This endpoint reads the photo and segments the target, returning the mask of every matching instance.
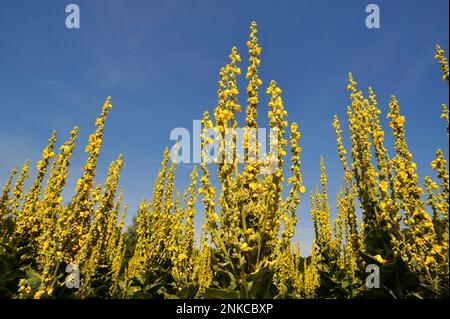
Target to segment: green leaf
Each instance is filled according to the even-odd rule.
[[[196,294],[198,290],[198,286],[197,286],[193,284],[189,284],[185,286],[184,286],[178,294],[177,298],[188,299],[189,299],[193,298]]]
[[[238,299],[239,297],[239,292],[235,291],[228,291],[219,289],[211,288],[207,288],[205,289],[205,293],[204,295],[205,299]]]
[[[267,299],[272,298],[270,291],[272,284],[273,275],[273,271],[267,267],[263,267],[256,272],[246,277],[247,281],[249,284],[248,288],[250,295],[249,297],[256,298],[260,298]]]

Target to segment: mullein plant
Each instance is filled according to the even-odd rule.
[[[174,183],[176,164],[173,160],[169,166],[171,156],[169,150],[165,148],[162,165],[155,182],[152,200],[143,199],[140,205],[136,221],[137,240],[133,254],[129,262],[125,267],[124,282],[122,286],[122,297],[151,297],[155,298],[192,297],[201,296],[209,285],[211,281],[211,253],[207,235],[203,233],[199,248],[195,244],[195,236],[194,223],[198,173],[195,166],[190,175],[191,183],[184,191],[182,199],[179,191],[174,191]],[[172,155],[178,151],[176,145]]]
[[[95,174],[95,167],[102,142],[104,122],[111,106],[109,97],[103,106],[101,116],[96,121],[97,130],[91,137],[86,150],[89,154],[87,163],[84,167],[83,176],[77,184],[77,193],[69,204],[63,204],[62,192],[66,184],[71,158],[78,132],[76,127],[71,131],[69,140],[62,145],[57,153],[55,148],[56,140],[56,132],[53,133],[42,153],[42,159],[38,162],[36,176],[30,188],[24,193],[24,183],[28,177],[29,161],[25,162],[12,190],[10,199],[5,188],[2,199],[2,213],[6,212],[2,219],[2,229],[6,229],[6,235],[2,238],[4,242],[2,260],[13,260],[19,271],[12,281],[18,285],[17,293],[8,290],[8,295],[26,298],[48,298],[66,296],[87,297],[95,295],[90,288],[91,278],[101,275],[100,282],[106,282],[110,274],[103,276],[99,269],[106,267],[113,268],[113,276],[117,276],[122,268],[121,259],[124,250],[123,237],[123,232],[117,229],[117,216],[120,210],[120,203],[114,205],[119,171],[122,165],[122,156],[112,164],[102,194],[100,186],[88,192],[89,187],[79,185],[92,185]],[[82,278],[82,288],[76,293],[65,288],[65,267],[71,263],[76,263],[81,268]],[[85,218],[85,213],[80,216],[74,208],[83,206],[93,218],[88,218],[89,231],[83,235],[82,231]],[[13,225],[7,225],[5,222],[13,220]],[[123,213],[120,225],[123,227]],[[13,252],[13,255],[5,256],[9,252]],[[11,273],[7,273],[8,278],[12,278]],[[48,179],[44,179],[48,170]],[[84,195],[80,196],[80,191],[84,191]]]
[[[349,74],[350,105],[347,110],[351,143],[351,165],[347,164],[346,152],[341,135],[342,131],[339,119],[335,116],[333,123],[336,131],[338,154],[344,170],[344,185],[337,197],[337,218],[334,223],[334,239],[331,233],[323,158],[321,162],[321,191],[311,195],[311,211],[315,232],[315,238],[319,251],[318,269],[320,276],[320,287],[317,292],[320,297],[341,297],[346,298],[359,296],[406,297],[437,297],[448,296],[448,174],[447,162],[441,150],[436,151],[436,158],[431,162],[432,169],[437,171],[440,184],[433,182],[430,177],[425,177],[424,186],[428,193],[428,199],[424,203],[422,196],[424,191],[420,185],[416,171],[417,167],[409,150],[405,137],[405,117],[401,115],[398,100],[392,95],[389,106],[390,111],[387,115],[394,139],[394,157],[390,158],[384,143],[385,134],[380,124],[378,103],[373,89],[369,87],[368,99],[364,97],[362,92],[357,90],[352,74]],[[369,264],[376,264],[381,267],[380,274],[382,289],[369,290],[364,286],[364,267]],[[448,81],[448,64],[442,50],[438,45],[436,57],[439,61],[444,80]],[[359,224],[355,213],[357,200],[362,213],[362,222]],[[448,120],[448,110],[444,104],[442,118]],[[426,204],[433,210],[433,218],[426,211]]]
[[[248,42],[249,63],[245,76],[247,80],[244,137],[241,142],[235,133],[238,128],[237,115],[243,110],[238,101],[241,58],[236,47],[231,48],[228,62],[219,72],[217,104],[212,113],[204,112],[201,122],[201,165],[192,169],[189,185],[181,192],[175,188],[176,163],[166,147],[151,197],[142,199],[136,216],[135,243],[131,245],[124,230],[127,206],[123,199],[123,189],[119,191],[120,172],[123,166],[122,154],[111,163],[104,184],[95,184],[99,156],[103,142],[107,116],[112,107],[110,97],[104,102],[85,150],[87,158],[72,198],[64,202],[63,195],[79,128],[72,129],[67,141],[57,148],[55,131],[51,136],[33,173],[29,160],[12,171],[0,195],[0,298],[358,298],[362,297],[405,298],[436,298],[448,296],[449,248],[449,181],[448,162],[442,150],[437,150],[431,166],[437,177],[425,177],[422,187],[417,172],[417,166],[406,142],[406,122],[396,97],[391,97],[387,116],[394,141],[392,153],[385,147],[385,134],[380,121],[381,112],[374,90],[369,87],[367,97],[359,90],[351,73],[347,87],[350,97],[347,113],[350,147],[344,147],[342,124],[336,115],[333,120],[337,144],[337,153],[343,169],[343,183],[336,197],[336,217],[332,219],[324,157],[320,157],[320,186],[310,193],[310,211],[314,229],[314,238],[309,258],[301,257],[300,243],[293,243],[298,219],[297,208],[306,189],[302,182],[300,134],[298,124],[288,122],[280,87],[271,80],[265,91],[269,98],[267,113],[270,128],[269,153],[262,153],[257,134],[262,81],[259,73],[261,49],[257,35],[257,25],[252,21]],[[370,289],[365,285],[366,267],[372,263],[380,266],[380,289]],[[448,62],[441,47],[436,46],[436,55],[444,81],[449,82]],[[66,269],[79,269],[79,285],[73,288],[67,285],[67,279],[77,279],[75,274],[67,274]],[[200,236],[196,237],[194,221],[200,210],[204,215]],[[446,122],[448,135],[448,107],[442,104],[442,117]],[[218,146],[215,160],[209,157],[214,142]],[[34,176],[29,188],[25,187],[30,175]],[[221,138],[211,139],[211,129]],[[290,174],[283,173],[288,162]]]
[[[9,212],[9,208],[8,203],[9,199],[9,195],[11,191],[12,182],[17,173],[18,168],[17,167],[12,170],[8,179],[3,189],[2,194],[0,198],[0,216],[2,221],[5,220]],[[2,230],[2,231],[6,234],[6,229]],[[2,236],[4,240],[5,236]],[[2,226],[4,226],[3,223]]]
[[[271,152],[260,159],[257,139],[259,95],[259,88],[262,84],[258,74],[261,49],[258,42],[256,25],[253,21],[250,27],[250,38],[247,43],[250,57],[246,75],[247,81],[247,102],[243,142],[244,159],[243,167],[239,167],[239,154],[237,154],[236,137],[231,140],[226,138],[226,134],[237,127],[236,113],[242,111],[237,101],[238,91],[236,83],[236,76],[242,74],[237,64],[242,60],[234,47],[229,56],[230,61],[219,73],[218,103],[213,113],[214,121],[210,118],[209,112],[205,112],[202,121],[202,187],[198,191],[203,196],[206,218],[206,227],[209,231],[215,249],[213,270],[214,276],[213,285],[204,292],[206,297],[218,296],[227,297],[257,298],[273,296],[278,293],[282,296],[288,296],[293,285],[290,272],[293,268],[298,254],[293,253],[291,243],[297,220],[295,212],[300,200],[300,195],[305,192],[299,165],[301,149],[298,145],[300,135],[297,124],[291,123],[291,148],[292,158],[291,175],[288,180],[289,194],[284,200],[282,196],[284,180],[283,169],[286,153],[287,141],[284,136],[288,123],[285,119],[287,115],[281,96],[282,91],[273,80],[265,92],[270,96],[268,115],[271,130],[270,143]],[[220,186],[214,188],[210,170],[206,164],[209,160],[207,150],[213,142],[208,133],[212,128],[220,135],[218,155],[213,164],[217,165],[217,177]]]

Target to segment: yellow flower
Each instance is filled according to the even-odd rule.
[[[52,158],[55,154],[50,150],[47,148],[46,147],[43,151],[43,157],[44,159],[48,159]]]
[[[425,264],[428,265],[435,262],[435,258],[432,256],[427,256],[425,260]]]
[[[39,291],[35,293],[34,298],[35,299],[41,299],[41,297],[47,292],[44,290],[39,290]]]
[[[298,125],[296,123],[292,123],[291,126],[291,132],[296,132],[298,128]]]
[[[399,174],[399,176],[402,180],[406,180],[408,176],[407,173],[406,173],[403,171],[402,170]]]
[[[379,185],[381,190],[384,192],[387,192],[388,186],[387,182],[386,181],[382,181]]]
[[[247,243],[243,243],[242,245],[241,243],[241,250],[242,252],[246,252],[252,249],[250,247],[249,248]]]
[[[431,166],[434,171],[438,166],[439,165],[438,161],[434,160],[431,162]]]
[[[405,122],[405,118],[404,116],[400,116],[395,120],[396,124],[400,127],[403,127]]]
[[[381,264],[386,264],[384,263],[388,262],[379,255],[375,255],[377,256],[374,256],[374,259]]]
[[[435,252],[435,253],[440,255],[442,251],[442,247],[438,245],[434,245],[432,251]]]

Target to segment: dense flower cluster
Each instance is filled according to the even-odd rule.
[[[29,177],[30,161],[13,169],[0,195],[0,298],[343,298],[366,297],[424,298],[448,297],[449,261],[449,181],[448,161],[442,150],[437,150],[430,167],[437,173],[437,181],[427,176],[421,186],[413,157],[406,140],[406,121],[396,97],[391,97],[387,116],[394,141],[393,150],[388,151],[376,96],[372,88],[364,95],[350,73],[348,86],[350,101],[347,111],[350,149],[345,149],[341,121],[335,116],[332,124],[336,131],[337,153],[343,169],[343,183],[336,197],[337,214],[333,221],[328,191],[325,158],[320,157],[320,183],[310,194],[310,212],[314,227],[314,239],[309,258],[301,257],[300,244],[293,241],[298,220],[297,209],[306,190],[303,184],[301,165],[303,151],[300,145],[301,134],[298,123],[288,121],[280,87],[272,79],[264,92],[269,96],[267,116],[270,129],[269,144],[270,152],[262,154],[257,136],[261,81],[259,74],[261,48],[257,36],[257,24],[252,22],[247,43],[249,58],[246,75],[247,83],[244,136],[242,145],[237,145],[237,136],[225,137],[238,128],[237,115],[242,109],[238,102],[238,81],[241,58],[236,47],[232,47],[228,62],[219,72],[217,104],[212,113],[205,111],[202,119],[200,168],[194,167],[190,175],[190,184],[181,192],[175,188],[176,163],[166,147],[151,197],[142,199],[133,225],[124,230],[127,206],[123,201],[123,191],[119,189],[120,172],[124,163],[122,155],[111,163],[104,184],[94,185],[107,116],[112,107],[110,96],[106,100],[85,148],[87,158],[73,196],[68,202],[62,198],[79,129],[72,130],[67,141],[56,148],[56,131],[52,134],[36,166],[36,174],[28,190],[24,186]],[[366,265],[379,266],[381,287],[371,290],[366,284]],[[437,45],[436,56],[445,81],[449,81],[449,68],[443,50]],[[195,230],[195,217],[204,214],[199,239]],[[213,162],[209,158],[212,144],[218,141],[218,155]],[[449,123],[448,108],[442,104],[442,117]],[[244,150],[243,164],[239,157],[238,146]],[[222,138],[212,140],[211,129]],[[289,174],[283,171],[289,162]],[[171,150],[177,154],[177,145]]]

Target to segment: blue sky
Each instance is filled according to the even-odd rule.
[[[344,123],[348,96],[346,91],[347,73],[352,71],[360,89],[366,90],[370,84],[377,94],[386,130],[389,95],[396,95],[406,119],[407,141],[418,165],[420,178],[432,174],[429,164],[438,148],[448,149],[444,121],[439,119],[441,102],[448,103],[448,86],[442,81],[437,62],[433,60],[435,43],[448,50],[448,0],[416,1],[372,1],[379,5],[381,13],[381,29],[365,28],[365,8],[369,1],[139,1],[72,1],[79,5],[81,13],[81,29],[70,30],[65,27],[65,6],[72,2],[56,0],[38,1],[0,0],[0,180],[3,184],[12,168],[28,158],[35,164],[53,129],[58,131],[59,144],[66,140],[72,127],[78,124],[80,133],[65,195],[71,194],[85,158],[83,150],[105,97],[112,95],[113,109],[106,124],[104,144],[98,167],[98,183],[103,181],[110,161],[124,153],[124,164],[120,184],[125,187],[125,200],[130,206],[130,220],[142,196],[150,196],[164,147],[172,144],[168,136],[175,127],[192,128],[192,120],[200,118],[205,109],[211,110],[216,102],[218,71],[225,64],[231,47],[236,46],[243,59],[240,67],[246,70],[248,27],[252,20],[257,21],[262,49],[260,74],[264,89],[273,78],[282,89],[289,120],[298,122],[302,133],[302,170],[308,193],[319,181],[319,158],[322,153],[326,161],[332,205],[335,193],[342,182],[342,171],[338,160],[332,118],[336,113]],[[303,253],[308,254],[312,236],[308,196],[304,196],[298,211],[299,222],[296,238],[302,242]],[[176,185],[181,188],[187,184],[192,164],[178,167]],[[263,97],[259,113],[263,124],[267,109],[267,97]],[[392,150],[392,139],[387,137],[387,146]],[[245,93],[245,82],[240,80],[241,91]],[[344,136],[348,148],[348,135],[345,129]]]

